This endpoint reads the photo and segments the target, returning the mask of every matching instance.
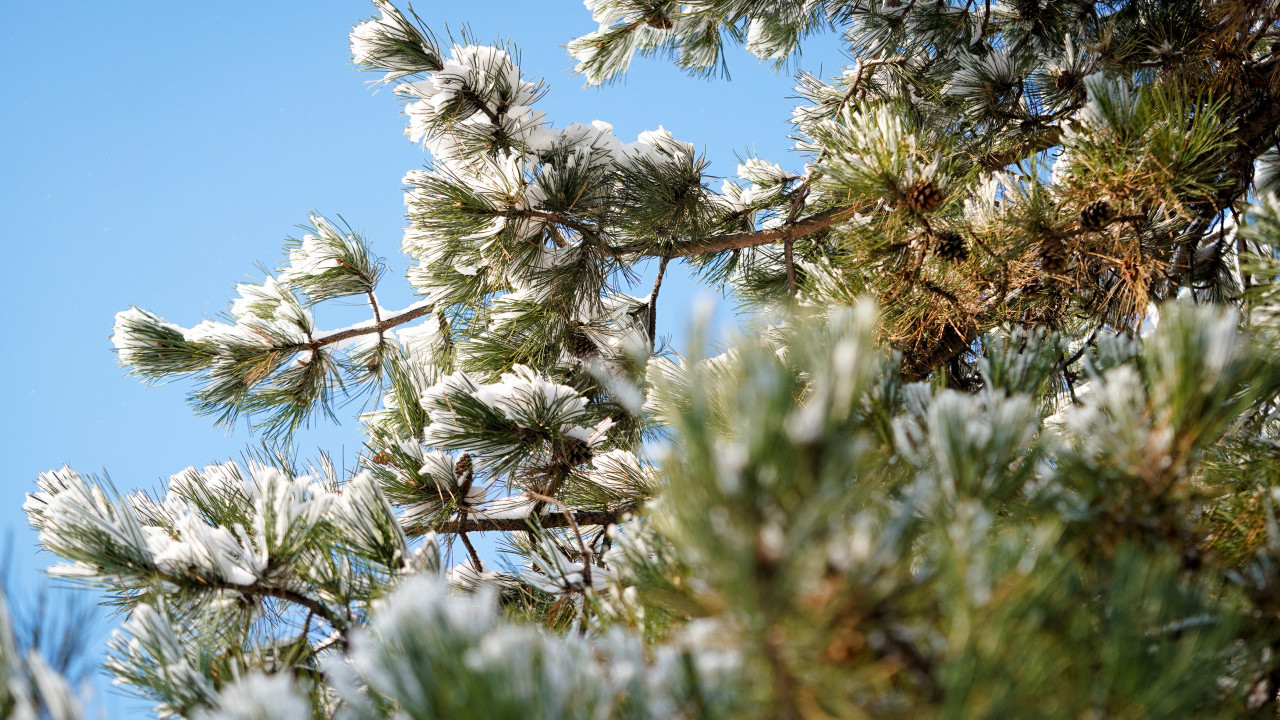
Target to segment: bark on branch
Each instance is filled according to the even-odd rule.
[[[219,590],[232,591],[247,597],[270,597],[287,601],[305,608],[315,615],[324,619],[335,629],[342,633],[346,632],[349,626],[348,620],[334,612],[331,608],[316,600],[293,590],[258,584],[240,585],[227,582],[212,582],[206,579],[201,579],[202,584]],[[174,577],[171,582],[185,581],[185,579]]]
[[[901,359],[900,369],[903,381],[912,382],[923,380],[937,367],[946,363],[970,347],[980,333],[980,327],[976,323],[963,332],[948,324],[939,339],[922,350],[910,353],[904,353]]]
[[[1060,144],[1062,139],[1062,130],[1056,126],[1050,126],[1042,129],[1022,143],[1007,149],[986,154],[975,159],[976,164],[983,169],[993,172],[998,171],[1015,162]]]
[[[784,242],[815,233],[851,218],[863,204],[835,207],[771,228],[718,235],[677,245],[669,250],[664,250],[663,255],[667,257],[684,257],[743,249],[776,242]],[[1061,129],[1055,126],[1046,128],[1016,147],[977,157],[973,161],[982,168],[992,171],[998,170],[1023,158],[1053,147],[1061,142]],[[616,251],[618,255],[626,254],[629,250],[624,247]]]
[[[862,204],[838,206],[771,228],[718,235],[681,244],[662,250],[664,261],[674,258],[736,250],[778,242],[786,242],[815,233],[850,219]],[[380,333],[433,312],[433,306],[422,305],[367,325],[350,328],[317,338],[301,347],[312,350],[366,334]],[[1061,142],[1061,129],[1049,126],[1018,147],[976,158],[974,162],[987,170],[997,170],[1024,157],[1052,147]],[[952,351],[949,344],[923,356],[903,356],[903,378],[914,379],[927,375],[933,365],[923,367],[933,355],[941,353],[942,362],[972,342],[970,337],[959,349]],[[571,218],[549,213],[526,211],[526,215],[560,223],[586,234],[595,232]],[[524,529],[523,521],[515,521],[515,525],[504,529]],[[615,255],[623,255],[633,251],[624,247],[616,250]]]
[[[353,327],[320,337],[299,347],[314,350],[344,340],[363,335],[375,333],[381,333],[391,328],[411,321],[431,313],[434,309],[434,305],[426,304],[411,308],[398,314],[377,321],[371,324]]]
[[[680,244],[669,250],[664,250],[663,255],[670,257],[683,257],[741,249],[782,241],[815,233],[851,218],[855,213],[855,208],[851,206],[839,206],[773,228],[720,235]],[[618,254],[626,254],[624,249]]]
[[[510,532],[526,530],[530,527],[528,518],[522,517],[489,519],[482,516],[478,517],[470,516],[450,520],[435,528],[421,528],[422,532],[433,529],[437,532],[453,534],[468,532],[484,532],[493,531]],[[616,524],[628,510],[615,510],[579,511],[572,513],[572,521],[578,525],[601,525]],[[547,529],[571,527],[570,518],[562,512],[540,514],[540,527]]]

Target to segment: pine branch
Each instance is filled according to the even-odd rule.
[[[383,320],[381,316],[380,308],[373,291],[369,290],[366,294],[369,300],[370,306],[374,315],[375,325],[380,324]]]
[[[856,213],[855,205],[837,206],[774,228],[718,235],[675,245],[658,253],[646,253],[642,250],[626,247],[615,249],[614,255],[619,256],[639,251],[643,254],[661,257],[675,258],[737,250],[810,235],[849,219]]]
[[[660,256],[674,258],[710,254],[753,247],[778,242],[785,242],[816,233],[851,218],[861,206],[852,204],[834,207],[805,217],[792,220],[772,228],[717,235],[676,245],[663,251]],[[1060,144],[1062,133],[1060,127],[1052,126],[1043,129],[1015,147],[977,157],[974,161],[978,166],[991,171],[999,170],[1016,161]],[[637,252],[658,257],[658,253],[650,253],[634,246],[623,246],[614,250],[615,257]],[[566,220],[557,216],[547,218],[558,222]]]
[[[1246,100],[1247,105],[1240,114],[1240,121],[1231,135],[1236,144],[1228,159],[1228,182],[1224,184],[1216,199],[1214,211],[1206,214],[1211,215],[1233,204],[1248,188],[1253,176],[1253,167],[1257,157],[1273,145],[1280,130],[1280,95],[1273,90],[1272,76],[1280,59],[1271,56],[1260,62],[1246,66],[1248,79],[1256,94]]]
[[[583,580],[585,586],[590,587],[592,583],[591,574],[591,553],[583,539],[578,525],[570,508],[562,502],[553,497],[538,494],[531,491],[526,493],[529,497],[543,503],[553,504],[562,509],[563,515],[575,537],[579,548],[583,565]]]
[[[649,314],[647,326],[647,331],[648,337],[651,347],[656,345],[656,314],[658,294],[661,288],[667,266],[670,260],[669,257],[663,256],[660,261],[653,288],[649,297]]]
[[[406,528],[406,533],[412,535],[420,535],[430,531],[449,534],[476,532],[513,532],[527,530],[531,527],[527,517],[501,518],[491,518],[468,516],[449,520],[438,527],[419,526]],[[572,514],[573,521],[580,526],[589,525],[606,525],[618,523],[622,516],[633,509],[628,507],[610,510],[577,511]],[[549,513],[540,516],[540,526],[545,529],[551,529],[571,527],[569,519],[562,513]]]
[[[783,720],[799,720],[803,717],[797,705],[797,684],[796,679],[782,656],[782,650],[786,643],[786,634],[777,624],[767,628],[762,639],[762,649],[771,671],[776,701],[780,711],[779,717]]]
[[[906,382],[913,382],[921,380],[928,376],[933,369],[955,357],[970,347],[979,334],[979,325],[975,323],[962,333],[951,325],[947,325],[941,338],[921,351],[903,354],[900,365],[902,379]]]
[[[556,458],[559,462],[555,462],[549,471],[546,484],[541,494],[531,492],[526,494],[530,495],[536,499],[531,514],[540,517],[546,505],[546,501],[538,498],[557,496],[565,480],[573,469],[564,459]],[[573,525],[571,517],[568,522]]]
[[[501,119],[487,104],[481,96],[469,88],[464,87],[459,90],[459,95],[476,106],[496,128],[501,129]]]
[[[245,596],[270,597],[288,601],[306,608],[309,612],[326,620],[335,629],[344,635],[349,628],[349,621],[342,617],[320,602],[295,591],[260,584],[242,585],[202,578],[200,583],[210,588],[235,592]],[[180,578],[164,577],[167,581],[177,584]]]
[[[484,567],[478,553],[465,532],[458,534],[469,555],[474,568],[477,573],[484,573]]]
[[[788,237],[784,243],[784,256],[787,274],[788,290],[788,294],[794,298],[797,292],[797,285],[793,251],[794,237]]]
[[[586,240],[596,240],[598,236],[596,231],[571,217],[556,213],[529,208],[527,209],[518,209],[513,212],[519,215],[546,220],[575,230]],[[493,213],[499,215],[504,213]]]
[[[367,295],[374,318],[375,328],[383,322],[379,305],[374,292],[371,288],[367,293]],[[382,330],[378,330],[378,339],[379,347],[381,347],[384,337]]]
[[[975,164],[985,170],[993,172],[1001,170],[1009,165],[1027,157],[1051,148],[1061,143],[1062,137],[1062,130],[1057,126],[1050,126],[1042,129],[1021,143],[1006,149],[989,153],[975,158]]]
[[[380,334],[391,328],[411,321],[431,313],[434,309],[434,305],[426,304],[412,307],[400,313],[375,322],[350,328],[317,338],[310,342],[300,346],[298,348],[313,350],[348,339],[364,335],[376,333]]]
[[[464,516],[471,511],[469,499],[475,476],[470,454],[464,452],[455,465],[455,477],[460,476],[462,481],[458,493],[458,511]],[[478,553],[469,539],[465,531],[458,535],[469,554],[476,573],[484,573],[484,568]]]

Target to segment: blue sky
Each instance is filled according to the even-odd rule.
[[[371,238],[392,269],[378,294],[387,305],[411,302],[398,245],[403,211],[400,178],[426,158],[403,134],[404,121],[391,91],[374,92],[349,62],[346,33],[374,10],[359,0],[268,3],[243,1],[171,4],[73,1],[8,4],[0,36],[0,191],[7,273],[0,290],[8,341],[0,366],[9,383],[1,416],[0,539],[13,542],[11,576],[20,592],[37,583],[49,556],[38,556],[20,507],[38,472],[68,464],[83,473],[108,473],[120,489],[161,488],[167,477],[185,467],[235,458],[254,438],[242,427],[228,433],[187,408],[183,383],[147,388],[118,367],[109,342],[114,313],[134,303],[187,327],[224,310],[237,282],[262,277],[256,266],[278,262],[281,242],[314,210],[344,219]],[[434,28],[469,26],[481,40],[511,39],[522,49],[525,72],[545,78],[550,91],[540,105],[555,126],[598,119],[610,122],[624,142],[660,124],[707,153],[715,175],[733,175],[737,155],[752,153],[800,169],[786,149],[793,80],[739,50],[731,52],[733,81],[690,79],[662,62],[637,62],[622,84],[584,89],[562,45],[595,27],[579,2],[473,0],[468,3],[419,3],[416,10]],[[321,447],[350,465],[360,448],[359,429],[348,417],[342,425],[317,428],[298,438],[304,456]],[[681,337],[697,290],[678,270],[661,297],[660,332]],[[95,693],[110,717],[137,716],[146,705],[121,699],[98,682]],[[828,38],[801,63],[810,72],[836,72],[841,59]],[[317,311],[321,326],[346,324],[346,313]],[[103,618],[102,636],[115,621]]]

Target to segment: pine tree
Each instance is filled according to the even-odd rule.
[[[406,175],[408,279],[422,300],[398,311],[378,304],[383,264],[353,229],[316,215],[271,276],[240,286],[226,318],[183,329],[137,307],[117,314],[114,340],[121,362],[146,381],[192,380],[192,407],[224,424],[248,419],[275,448],[346,395],[373,391],[381,400],[361,417],[366,449],[353,469],[320,458],[303,468],[281,451],[174,474],[163,497],[128,493],[67,468],[42,475],[25,508],[45,547],[65,560],[51,572],[100,590],[127,615],[107,662],[119,683],[156,702],[158,714],[197,718],[690,718],[1267,717],[1280,711],[1280,438],[1279,273],[1280,2],[1251,0],[920,2],[913,0],[587,0],[599,29],[569,46],[589,84],[619,79],[634,56],[664,56],[694,74],[716,76],[735,43],[780,67],[794,66],[806,37],[840,32],[852,62],[832,79],[799,73],[795,169],[748,157],[718,189],[695,147],[658,128],[624,144],[606,123],[555,125],[537,108],[546,86],[522,73],[515,48],[433,35],[416,16],[375,0],[378,15],[350,33],[353,59],[404,98],[410,138],[430,151],[431,165]],[[699,339],[680,356],[655,346],[656,300],[673,259],[737,300],[747,332],[717,356]],[[310,308],[341,297],[366,301],[371,319],[342,330],[317,329]],[[476,533],[502,534],[504,561],[485,560],[471,542]],[[657,260],[659,277],[647,295],[633,296],[635,266]]]
[[[38,593],[32,605],[11,610],[7,588],[0,588],[0,717],[16,720],[80,720],[86,717],[76,685],[87,673],[84,649],[85,629],[91,617],[90,606],[71,601],[61,606],[50,605],[47,589]]]

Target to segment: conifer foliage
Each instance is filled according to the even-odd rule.
[[[42,474],[25,507],[60,576],[98,589],[127,616],[111,645],[107,669],[164,715],[191,718],[891,718],[1274,717],[1280,709],[1280,472],[1277,151],[1280,110],[1280,5],[1274,0],[945,0],[586,0],[599,29],[569,44],[587,83],[616,80],[635,56],[664,56],[694,74],[717,75],[732,44],[791,68],[807,36],[839,32],[851,60],[835,78],[798,73],[794,169],[749,157],[718,187],[694,145],[658,128],[624,143],[605,122],[556,124],[538,108],[547,86],[522,71],[515,48],[435,35],[410,11],[375,0],[377,15],[351,32],[352,58],[403,98],[409,137],[430,151],[430,164],[405,176],[407,278],[421,300],[399,310],[378,303],[384,266],[359,233],[316,214],[263,282],[241,284],[225,318],[184,329],[138,307],[117,314],[114,339],[120,361],[145,381],[189,380],[193,408],[223,424],[246,420],[275,444],[355,392],[381,397],[362,417],[365,450],[355,467],[290,464],[280,452],[176,473],[161,497],[120,491],[68,468]],[[689,262],[706,284],[732,295],[751,330],[717,356],[699,342],[677,356],[655,343],[657,301],[669,262]],[[57,677],[34,659],[24,673],[0,626],[0,708],[73,718],[52,700]],[[370,319],[343,329],[317,328],[311,308],[342,297],[367,303]],[[481,532],[503,536],[501,559],[483,558],[472,541]],[[635,296],[640,262],[659,268],[648,295]]]

